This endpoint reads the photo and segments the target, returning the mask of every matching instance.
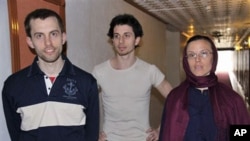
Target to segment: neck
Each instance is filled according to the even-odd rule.
[[[111,66],[115,69],[120,69],[120,70],[129,68],[130,67],[134,64],[136,60],[136,56],[117,56],[113,58],[109,61],[111,62]]]
[[[58,76],[58,75],[61,71],[63,67],[64,63],[64,60],[60,59],[57,61],[52,63],[48,63],[40,60],[37,62],[39,67],[46,75],[50,77],[54,77]]]

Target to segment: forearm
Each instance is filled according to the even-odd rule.
[[[19,114],[15,112],[16,111],[12,108],[11,104],[6,95],[7,94],[3,92],[3,96],[2,99],[4,112],[6,123],[8,130],[11,140],[12,141],[18,141],[19,139],[19,135],[21,131],[20,126],[21,122],[21,118]]]
[[[88,103],[89,103],[88,108],[86,111],[86,117],[87,115],[86,124],[86,131],[87,141],[97,141],[98,139],[99,133],[99,129],[100,123],[99,125],[100,120],[99,109],[99,96],[97,86],[98,85],[94,84],[90,93],[89,92],[89,96]]]

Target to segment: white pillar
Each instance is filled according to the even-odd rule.
[[[11,48],[10,44],[9,25],[7,0],[0,0],[0,17],[1,21],[0,32],[0,84],[1,90],[2,92],[3,83],[6,78],[11,74]],[[2,101],[2,96],[0,96],[0,141],[10,141],[9,135],[7,129],[5,120],[3,112]]]

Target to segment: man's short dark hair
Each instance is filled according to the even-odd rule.
[[[110,24],[110,27],[107,35],[112,39],[113,37],[114,27],[117,25],[127,25],[131,26],[135,35],[135,37],[141,37],[143,36],[143,32],[142,27],[139,22],[133,15],[127,14],[121,14],[116,16],[112,19],[112,20]]]
[[[37,9],[33,11],[27,15],[24,22],[25,30],[27,36],[31,37],[31,30],[30,21],[33,19],[41,19],[43,20],[49,17],[55,17],[57,20],[61,30],[61,32],[64,32],[64,25],[62,20],[60,16],[55,12],[49,9],[47,9],[41,8],[43,9]]]

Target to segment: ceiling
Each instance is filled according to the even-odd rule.
[[[250,31],[250,0],[124,0],[127,2],[147,13],[155,17],[159,20],[165,23],[168,30],[175,32],[181,32],[185,36],[189,37],[196,34],[200,34],[207,35],[213,38],[217,47],[219,48],[226,49],[230,48],[233,49],[237,46],[247,44]]]

